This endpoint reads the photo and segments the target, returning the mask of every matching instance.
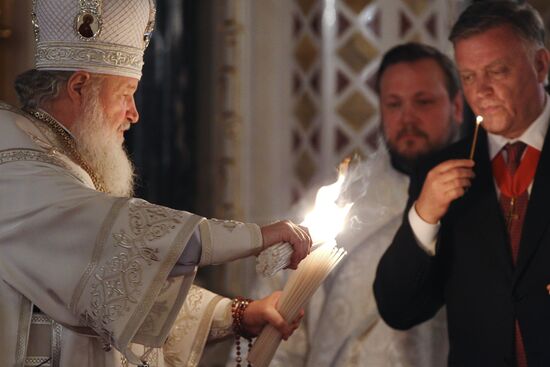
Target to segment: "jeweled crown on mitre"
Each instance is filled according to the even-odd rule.
[[[144,52],[148,44],[154,27],[155,11],[154,0],[33,0],[33,8],[32,21],[35,33],[36,47],[35,61],[37,70],[83,70],[95,73],[125,76],[141,79]]]

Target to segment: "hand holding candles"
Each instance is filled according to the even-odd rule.
[[[332,240],[337,236],[344,226],[347,214],[353,204],[349,203],[340,205],[336,202],[341,193],[342,187],[344,183],[349,161],[345,161],[340,165],[338,180],[332,184],[320,188],[317,193],[314,207],[312,211],[307,214],[301,225],[307,227],[314,242],[312,251],[324,242]],[[265,276],[272,276],[280,270],[287,267],[290,263],[290,260],[293,250],[289,244],[281,243],[270,247],[262,251],[257,258],[256,270],[258,274]]]
[[[469,158],[471,160],[473,160],[475,149],[477,143],[477,139],[479,130],[479,127],[483,121],[483,117],[479,115],[477,116],[476,117],[476,124],[474,133],[473,140],[470,151]]]
[[[336,243],[334,240],[326,242],[313,252],[300,263],[297,270],[291,274],[283,290],[277,306],[279,313],[287,320],[294,320],[327,276],[342,259],[346,255],[346,251],[340,248],[336,247]],[[272,325],[267,325],[258,337],[248,355],[248,360],[256,367],[268,367],[282,339],[281,334]]]

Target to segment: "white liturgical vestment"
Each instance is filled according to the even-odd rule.
[[[389,155],[385,149],[381,149],[349,174],[353,177],[347,196],[354,204],[348,216],[348,223],[337,239],[338,246],[347,250],[348,254],[329,276],[316,292],[307,307],[305,318],[300,327],[286,342],[282,342],[274,357],[271,367],[361,367],[365,366],[382,367],[442,367],[447,365],[446,359],[448,348],[444,312],[438,314],[434,319],[405,332],[392,329],[385,324],[378,312],[372,288],[378,262],[392,240],[401,222],[406,203],[409,178],[392,167]],[[279,275],[259,282],[253,296],[265,295],[284,286],[286,277]]]
[[[56,366],[103,367],[125,366],[145,361],[151,366],[197,366],[206,340],[228,335],[231,327],[229,300],[192,285],[196,270],[187,276],[169,277],[170,273],[194,231],[199,230],[202,249],[200,265],[218,263],[257,253],[263,245],[259,226],[229,221],[208,220],[192,214],[155,205],[139,199],[115,197],[95,190],[90,176],[64,152],[61,139],[48,124],[31,118],[20,111],[0,102],[0,358],[2,366]]]

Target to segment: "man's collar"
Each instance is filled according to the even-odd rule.
[[[540,151],[542,150],[546,134],[549,126],[550,116],[550,108],[549,95],[546,94],[544,109],[534,122],[516,139],[508,139],[502,136],[487,132],[488,140],[489,155],[491,160],[495,157],[504,146],[508,143],[519,141],[523,142],[532,147]]]

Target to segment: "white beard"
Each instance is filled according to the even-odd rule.
[[[101,181],[107,192],[115,196],[129,197],[133,195],[134,177],[134,167],[129,159],[125,149],[119,141],[117,134],[110,129],[109,126],[114,126],[107,121],[106,115],[99,101],[99,88],[97,88],[92,99],[87,102],[84,108],[84,113],[75,121],[74,128],[72,132],[76,138],[78,150],[81,155],[83,160],[88,164]]]

